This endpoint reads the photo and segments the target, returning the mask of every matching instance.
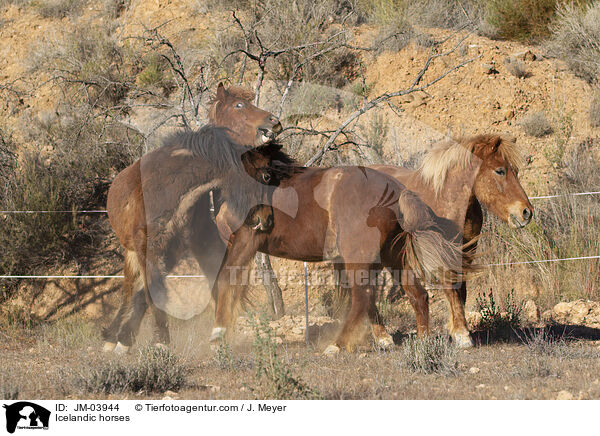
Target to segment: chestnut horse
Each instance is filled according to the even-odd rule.
[[[277,143],[251,148],[233,143],[225,129],[206,126],[197,132],[180,133],[167,139],[161,147],[151,152],[119,174],[113,183],[107,204],[109,220],[125,250],[125,295],[137,291],[131,302],[122,306],[111,326],[116,342],[112,348],[119,352],[127,351],[132,344],[146,309],[150,306],[157,324],[160,342],[168,343],[167,311],[172,312],[173,302],[169,300],[165,277],[190,252],[207,276],[210,289],[225,256],[225,246],[220,240],[208,208],[210,190],[217,191],[233,217],[234,229],[252,229],[246,235],[268,231],[272,225],[272,212],[269,206],[272,188],[294,168],[287,156],[280,152]],[[141,180],[133,194],[128,189],[139,176]],[[205,294],[197,282],[196,287],[187,285],[201,296]],[[190,308],[177,308],[193,315],[203,310],[204,306],[195,312]],[[239,237],[235,242],[243,245],[250,243]]]
[[[483,222],[482,205],[513,228],[521,228],[529,223],[533,215],[533,208],[518,179],[518,171],[521,164],[521,158],[515,142],[501,136],[487,134],[443,143],[432,150],[426,155],[420,168],[415,171],[395,166],[374,165],[370,168],[390,175],[418,194],[434,213],[449,220],[454,224],[455,232],[463,235],[463,242],[473,250],[481,231]],[[449,333],[460,347],[469,347],[473,345],[465,317],[464,308],[467,296],[467,281],[461,281],[458,287],[444,289],[452,312],[449,318]],[[402,285],[417,313],[417,332],[423,334],[429,332],[428,315],[428,294],[422,285],[418,282]]]
[[[223,339],[234,323],[234,308],[246,293],[245,281],[237,269],[226,267],[230,265],[247,265],[257,250],[275,256],[300,261],[317,262],[334,259],[341,262],[352,293],[352,305],[341,331],[335,342],[326,348],[326,353],[337,353],[342,347],[351,350],[355,343],[357,327],[368,316],[375,341],[384,348],[393,344],[391,336],[386,333],[376,306],[375,277],[382,267],[399,270],[406,265],[426,280],[441,282],[447,285],[456,281],[462,276],[463,263],[461,246],[444,238],[441,228],[447,228],[449,222],[436,216],[426,204],[392,177],[366,167],[339,167],[335,168],[303,168],[289,178],[282,181],[273,194],[273,228],[251,239],[251,244],[231,244],[213,290],[217,303],[215,324],[210,340],[214,341]],[[233,242],[252,230],[245,227],[236,233],[229,230],[232,213],[226,204],[217,215],[217,224],[223,238]]]
[[[141,215],[145,215],[143,199],[142,178],[140,170],[140,160],[117,175],[108,192],[107,208],[110,222],[125,250],[124,277],[122,289],[122,303],[113,321],[103,332],[105,341],[104,350],[109,351],[115,349],[125,314],[137,306],[138,326],[143,314],[138,312],[147,305],[139,269],[133,267],[138,263],[131,247],[135,232],[131,210],[137,210]],[[225,88],[221,82],[217,88],[216,96],[211,102],[208,112],[210,125],[227,128],[227,133],[235,143],[258,146],[266,143],[276,136],[282,129],[280,122],[273,114],[258,108],[251,103],[254,94],[240,87]],[[198,199],[196,216],[193,220],[202,231],[194,233],[198,264],[201,265],[210,282],[214,281],[220,265],[219,253],[224,254],[225,246],[218,237],[216,228],[210,218],[211,199],[209,195]],[[157,320],[160,340],[168,342],[169,333],[161,314]],[[116,351],[125,351],[133,340],[131,327],[120,336],[126,341]],[[137,224],[145,231],[144,217],[140,216]],[[212,249],[214,256],[209,255]]]

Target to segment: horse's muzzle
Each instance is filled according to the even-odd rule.
[[[522,228],[529,224],[533,216],[532,210],[528,208],[524,208],[520,215],[515,214],[511,213],[509,217],[509,226],[516,228]]]

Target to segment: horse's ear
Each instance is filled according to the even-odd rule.
[[[492,142],[491,147],[493,151],[493,152],[497,152],[499,148],[502,143],[503,139],[501,136],[496,136],[492,138]]]
[[[225,98],[226,92],[225,88],[222,82],[221,82],[218,84],[216,97],[217,100],[222,100]]]

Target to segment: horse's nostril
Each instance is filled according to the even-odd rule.
[[[522,215],[525,220],[529,220],[531,216],[531,210],[529,208],[525,208]]]

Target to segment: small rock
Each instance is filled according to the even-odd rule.
[[[547,310],[543,312],[541,316],[541,320],[545,323],[551,323],[553,320],[553,311],[551,310]]]
[[[480,368],[476,367],[471,367],[469,370],[470,373],[472,374],[476,374],[480,372]]]
[[[493,75],[498,74],[499,72],[495,67],[495,63],[493,60],[491,63],[483,64],[481,64],[481,70],[484,74]]]
[[[526,319],[529,323],[536,324],[540,323],[541,317],[540,311],[536,303],[532,300],[527,300],[524,306],[524,314]]]
[[[557,395],[556,399],[559,400],[572,400],[574,399],[573,395],[569,392],[565,390],[561,390]]]
[[[534,61],[538,58],[537,57],[531,50],[527,50],[514,54],[513,57],[526,61]]]

